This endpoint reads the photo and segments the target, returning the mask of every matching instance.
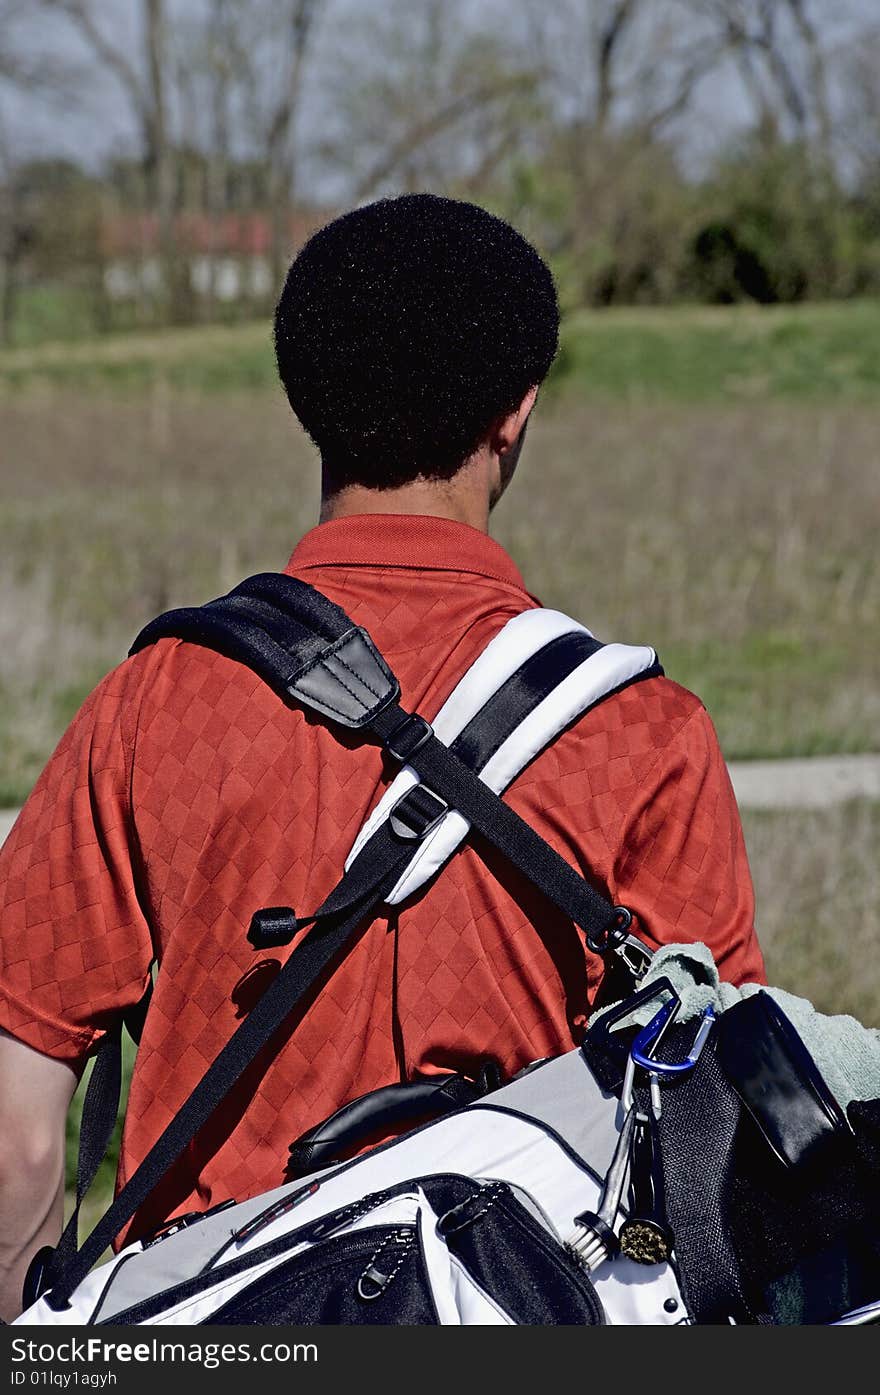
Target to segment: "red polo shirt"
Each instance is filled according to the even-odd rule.
[[[164,1128],[290,951],[255,952],[246,938],[251,916],[261,906],[287,904],[304,914],[318,906],[336,882],[355,835],[392,775],[377,748],[341,740],[309,716],[287,707],[251,672],[229,659],[177,640],[164,640],[113,670],[91,695],[63,737],[0,854],[0,1026],[42,1052],[74,1063],[86,1055],[118,1012],[141,999],[154,959],[161,965],[133,1079],[119,1167],[124,1180]],[[245,1078],[137,1219],[141,1230],[174,1213],[251,1195],[282,1182],[289,1141],[350,1098],[418,1072],[474,1068],[488,1056],[512,1072],[533,1058],[564,1052],[579,1041],[601,970],[570,923],[497,856],[487,864],[466,846],[424,893],[372,921],[332,979],[295,1019],[287,1040]],[[705,940],[730,982],[764,979],[753,923],[753,894],[738,812],[711,722],[698,699],[665,677],[633,684],[585,715],[517,778],[506,798],[558,851],[634,911],[637,931],[650,942]],[[403,703],[431,718],[472,661],[510,617],[536,604],[506,551],[484,534],[450,520],[374,515],[325,523],[301,540],[285,570],[320,588],[368,630],[400,679]],[[609,637],[639,643],[651,638],[636,634]]]

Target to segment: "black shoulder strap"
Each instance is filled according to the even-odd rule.
[[[258,574],[204,607],[171,611],[151,622],[134,641],[132,654],[163,637],[177,637],[211,647],[250,666],[280,695],[345,727],[357,729],[419,775],[422,784],[399,802],[393,820],[401,840],[417,840],[450,807],[459,810],[480,834],[503,853],[586,933],[591,948],[602,954],[625,918],[474,774],[467,762],[467,728],[452,750],[437,739],[425,719],[399,706],[399,683],[365,631],[313,587],[282,574]],[[578,636],[573,638],[567,669],[557,663],[556,682],[584,659]],[[526,689],[521,708],[507,713],[508,722],[521,720],[535,696]]]
[[[342,726],[357,729],[419,775],[421,782],[398,801],[390,818],[376,830],[319,910],[304,920],[287,908],[269,908],[255,915],[250,934],[286,944],[306,924],[312,927],[124,1187],[72,1261],[52,1266],[47,1300],[53,1309],[65,1308],[74,1289],[222,1101],[241,1074],[346,947],[349,940],[395,884],[412,855],[413,848],[449,809],[457,809],[483,838],[502,853],[584,931],[591,950],[608,957],[616,948],[641,957],[642,971],[651,954],[628,934],[630,913],[605,899],[468,767],[467,727],[454,751],[439,741],[424,718],[401,707],[399,684],[367,634],[318,591],[292,578],[268,573],[256,576],[204,607],[169,612],[148,625],[132,645],[132,654],[163,637],[175,637],[203,644],[251,666],[281,697],[312,709]],[[575,641],[567,658],[553,651],[559,678],[583,662],[583,646]],[[506,722],[519,721],[507,692],[504,701]],[[529,700],[528,685],[523,685],[523,703]]]
[[[399,684],[365,630],[355,625],[343,611],[312,587],[289,576],[269,573],[251,577],[225,596],[199,607],[174,610],[157,617],[140,632],[130,650],[132,655],[163,637],[174,637],[212,648],[251,667],[281,698],[306,706],[344,727],[363,728],[400,694]]]

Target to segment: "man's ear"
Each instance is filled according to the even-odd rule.
[[[518,440],[536,400],[539,386],[533,385],[526,393],[518,407],[511,413],[495,422],[490,437],[490,445],[494,453],[499,456],[505,455]]]

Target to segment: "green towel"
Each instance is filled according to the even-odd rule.
[[[666,945],[657,951],[640,987],[646,987],[662,975],[668,978],[682,1001],[676,1021],[686,1021],[699,1015],[710,1004],[720,1013],[742,999],[762,991],[768,992],[797,1030],[828,1087],[844,1110],[854,1100],[880,1099],[880,1030],[866,1027],[848,1015],[829,1016],[818,1012],[809,1001],[781,989],[750,983],[738,988],[721,980],[711,952],[702,943]],[[650,1004],[635,1012],[630,1020],[645,1023],[656,1013],[657,1003]]]

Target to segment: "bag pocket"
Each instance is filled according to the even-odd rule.
[[[204,1321],[204,1325],[424,1325],[499,1322],[508,1325],[600,1325],[604,1320],[601,1304],[589,1277],[552,1232],[506,1184],[444,1174],[406,1183],[406,1193],[383,1201],[369,1213],[356,1215],[354,1226],[293,1255],[247,1284]],[[380,1223],[393,1207],[395,1219]]]
[[[372,1227],[324,1242],[290,1258],[243,1289],[205,1321],[202,1325],[436,1325],[438,1320],[415,1224]]]
[[[504,1182],[487,1182],[475,1188],[472,1181],[448,1176],[423,1182],[426,1196],[439,1217],[436,1229],[454,1262],[462,1267],[476,1287],[488,1296],[514,1325],[603,1325],[605,1320],[601,1301],[587,1273],[547,1225],[517,1195],[513,1188]]]
[[[114,1316],[114,1323],[156,1321],[209,1325],[344,1325],[601,1324],[605,1316],[591,1281],[526,1194],[522,1201],[508,1184],[446,1173],[426,1175],[346,1202],[226,1261],[237,1236],[234,1231],[198,1275]]]

